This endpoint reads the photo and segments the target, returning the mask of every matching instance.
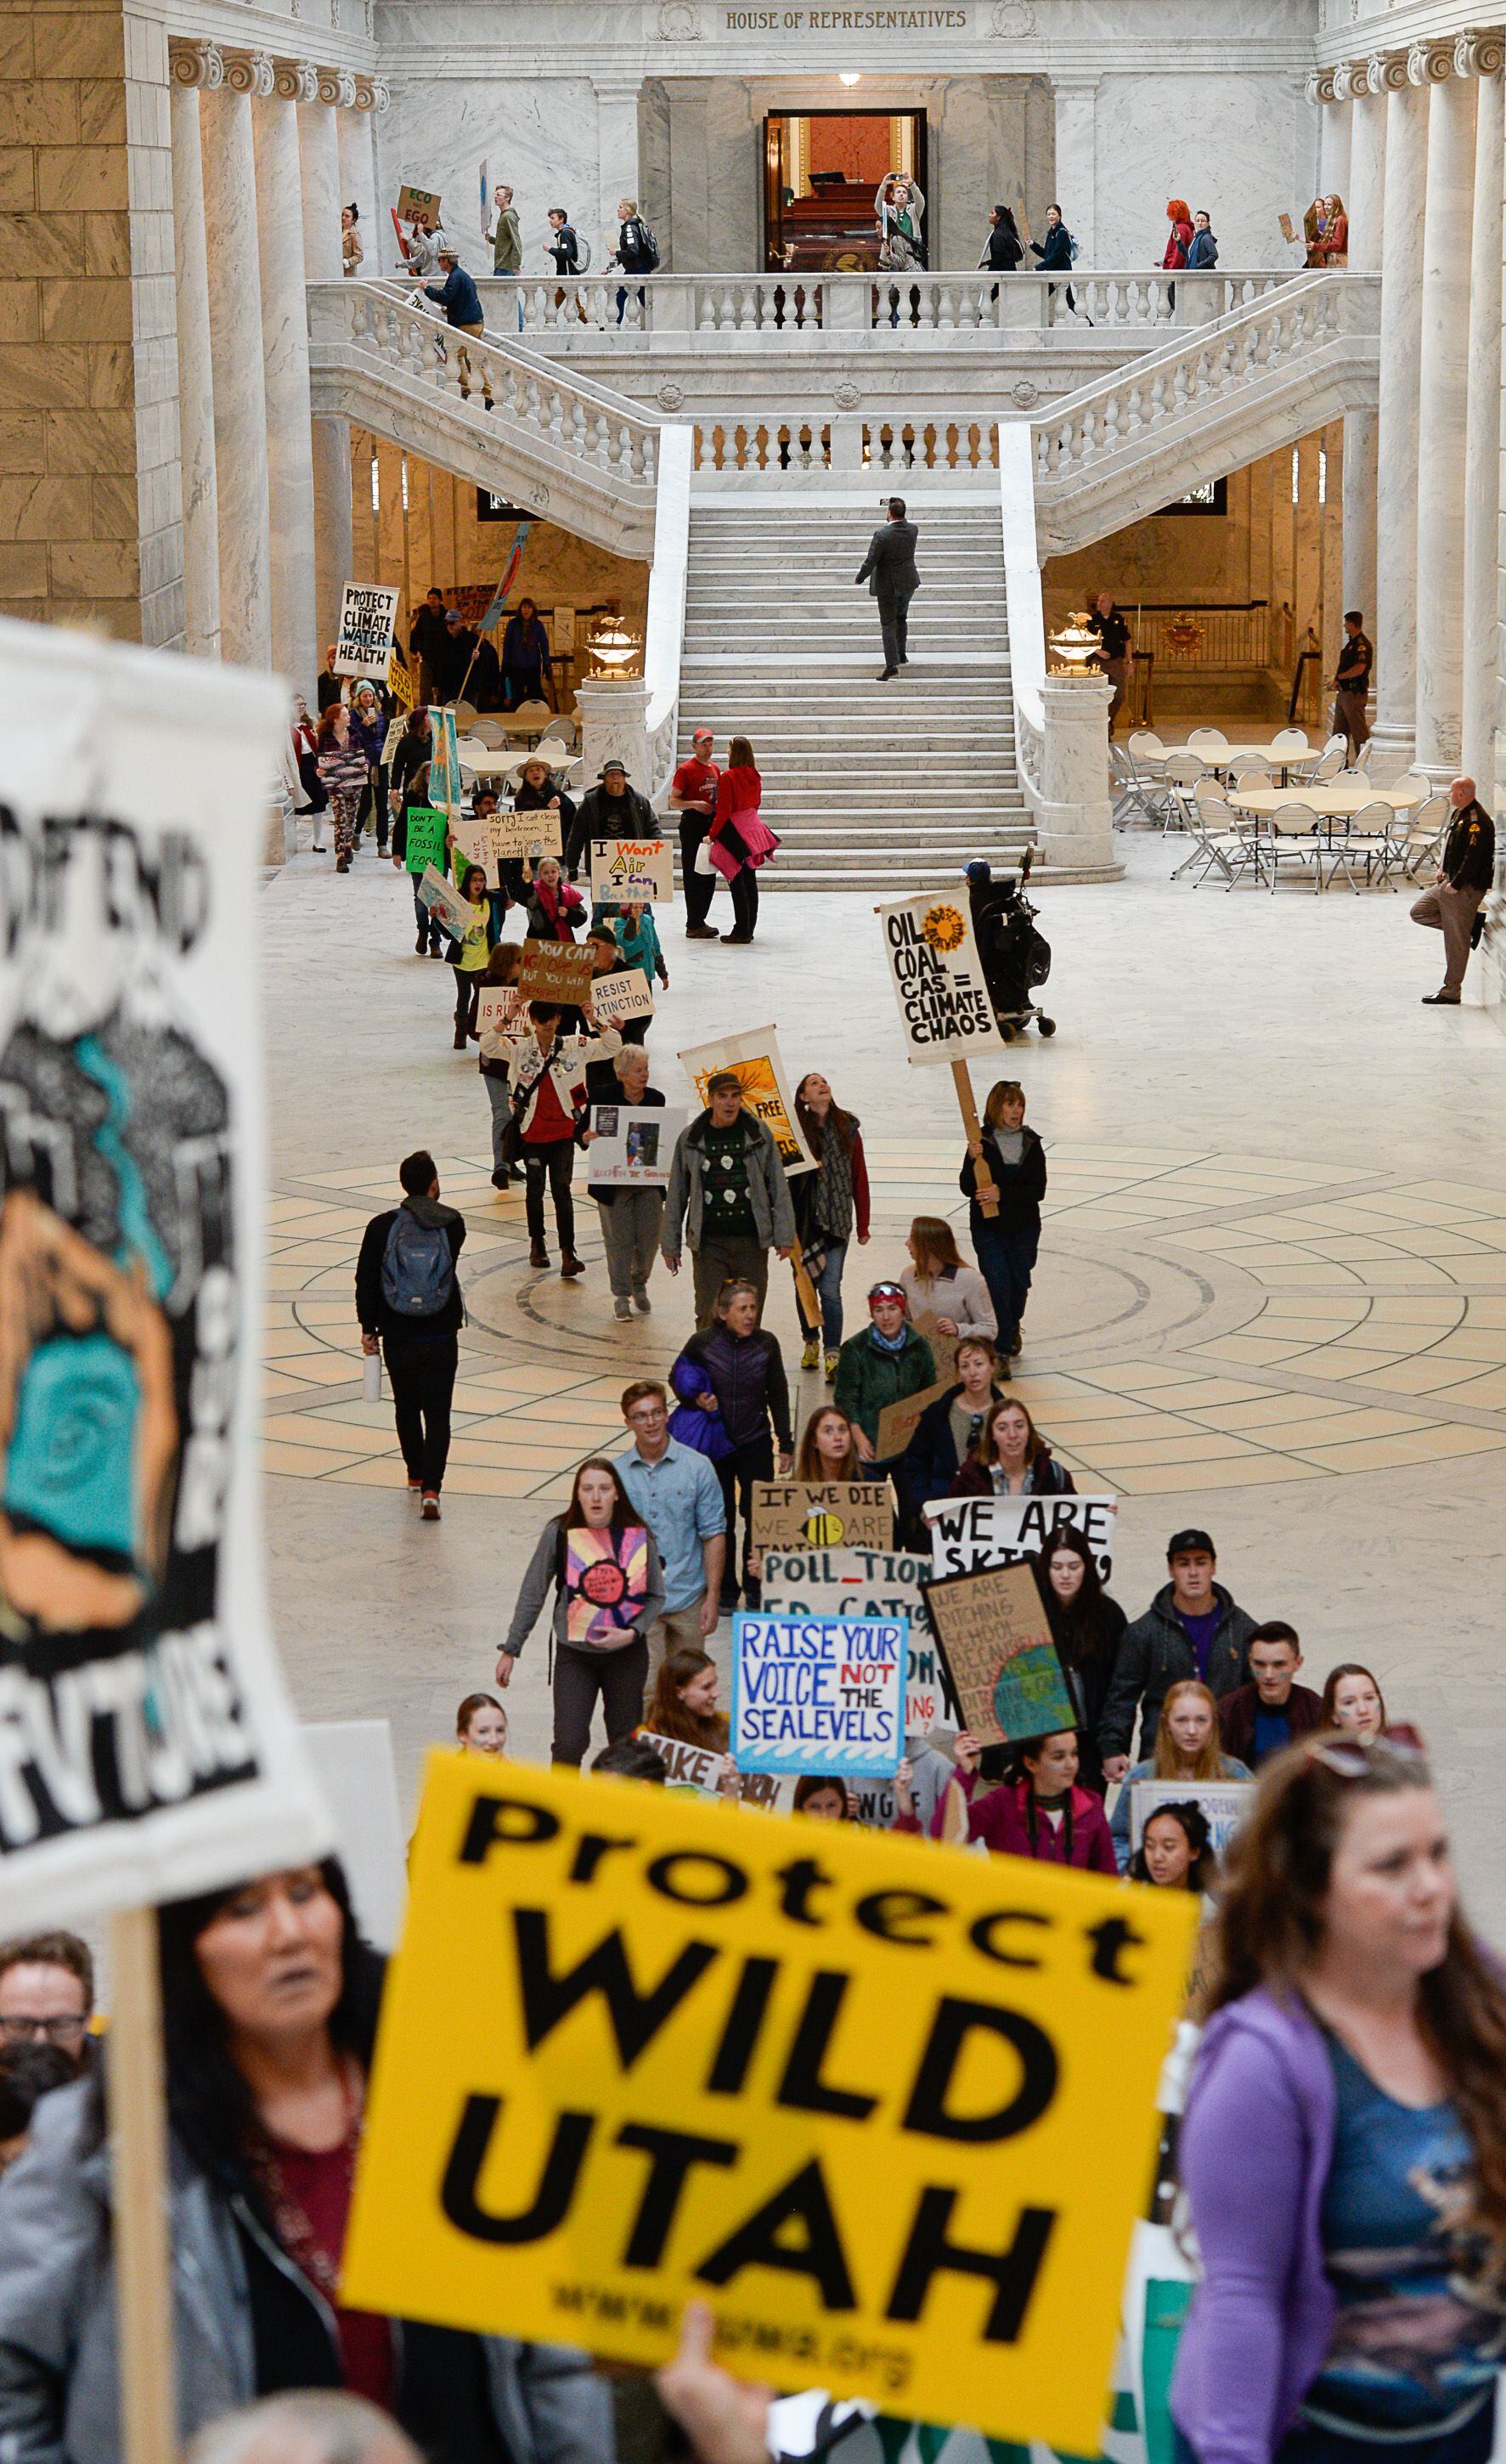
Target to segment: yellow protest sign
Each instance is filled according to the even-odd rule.
[[[405,1929],[383,2012],[341,2288],[346,2304],[529,2339],[570,2341],[638,2365],[667,2357],[688,2298],[712,2305],[719,2359],[745,2377],[872,2398],[895,2413],[1097,2453],[1132,2223],[1144,2208],[1156,2140],[1156,2080],[1183,1998],[1197,1900],[1017,1859],[983,1859],[901,1837],[769,1816],[674,1793],[518,1766],[489,1774],[439,1751],[430,1758]]]

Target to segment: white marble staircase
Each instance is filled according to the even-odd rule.
[[[853,582],[879,513],[874,490],[760,501],[692,498],[679,714],[683,751],[697,724],[712,727],[719,761],[731,733],[749,736],[764,782],[763,817],[783,840],[779,859],[761,875],[765,889],[843,888],[893,893],[955,884],[969,859],[983,854],[997,866],[1016,857],[1035,836],[1015,770],[1002,553],[996,495],[912,501],[922,584],[909,612],[909,663],[897,682],[877,682],[882,657],[876,602]]]

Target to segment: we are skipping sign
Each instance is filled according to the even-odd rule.
[[[747,2379],[873,2399],[886,2411],[1085,2455],[1098,2453],[1127,2252],[1154,2157],[1156,2081],[1181,2003],[1198,1912],[1196,1896],[698,1799],[629,1783],[512,1765],[493,1774],[436,1751],[413,1845],[411,1903],[383,2006],[340,2294],[346,2305],[526,2339],[571,2342],[650,2367],[670,2356],[688,2299],[712,2306],[718,2360]]]

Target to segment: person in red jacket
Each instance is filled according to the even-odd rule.
[[[1219,1705],[1220,1738],[1225,1751],[1255,1769],[1299,1737],[1326,1725],[1322,1697],[1295,1682],[1302,1658],[1299,1635],[1284,1621],[1273,1620],[1257,1626],[1249,1637],[1248,1661],[1252,1681],[1222,1699]]]
[[[1076,1785],[1080,1758],[1077,1732],[1069,1729],[1021,1743],[1013,1749],[1013,1774],[998,1786],[979,1785],[979,1745],[965,1731],[955,1744],[956,1787],[967,1802],[969,1840],[983,1840],[993,1854],[1013,1855],[1118,1876],[1118,1864],[1102,1803],[1095,1792]],[[938,1822],[945,1822],[946,1796],[938,1807]]]
[[[712,862],[729,881],[733,913],[733,930],[720,936],[725,943],[747,944],[753,940],[758,913],[758,883],[750,853],[762,853],[761,781],[749,739],[735,735],[729,743],[729,764],[716,780],[714,817],[709,834],[713,846]],[[739,825],[744,817],[759,826],[746,838]]]
[[[1180,199],[1171,199],[1167,206],[1167,215],[1171,227],[1162,263],[1163,269],[1174,271],[1186,268],[1193,232],[1188,204]]]

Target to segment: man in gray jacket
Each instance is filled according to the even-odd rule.
[[[1168,1546],[1168,1582],[1157,1593],[1146,1612],[1124,1629],[1098,1732],[1106,1779],[1123,1779],[1127,1770],[1137,1705],[1141,1716],[1139,1758],[1151,1756],[1164,1700],[1171,1685],[1186,1680],[1199,1679],[1220,1702],[1249,1681],[1248,1645],[1256,1622],[1215,1579],[1216,1558],[1211,1535],[1194,1527],[1173,1534]]]
[[[791,1255],[797,1237],[793,1206],[781,1159],[773,1133],[743,1103],[743,1087],[733,1071],[715,1072],[708,1083],[708,1109],[687,1126],[677,1140],[667,1186],[660,1244],[669,1273],[679,1273],[683,1234],[692,1254],[697,1325],[704,1330],[712,1324],[717,1294],[728,1278],[745,1279],[757,1289],[761,1309],[767,1287],[769,1250],[774,1247],[782,1260]]]
[[[914,553],[918,535],[916,525],[907,519],[905,499],[895,496],[888,500],[886,524],[873,534],[865,560],[854,581],[860,585],[865,579],[879,605],[884,663],[877,680],[887,681],[898,675],[900,668],[906,663],[907,609],[920,582]]]

